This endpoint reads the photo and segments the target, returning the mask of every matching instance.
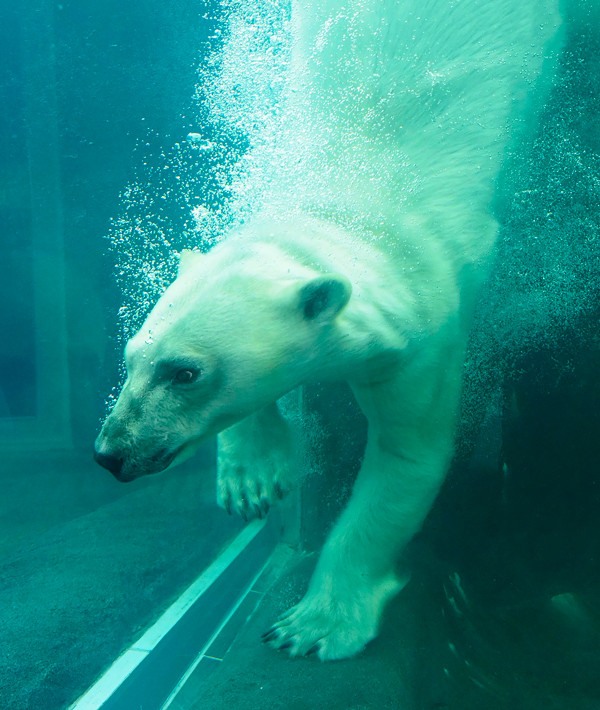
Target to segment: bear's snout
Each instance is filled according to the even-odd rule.
[[[121,439],[116,440],[106,434],[106,423],[94,444],[93,458],[101,466],[109,471],[119,482],[129,482],[145,475],[157,473],[169,467],[178,454],[180,449],[174,447],[155,449],[156,444],[151,440],[147,440],[135,442],[136,446],[132,446],[132,441],[126,443]]]
[[[97,463],[111,472],[114,476],[120,480],[120,475],[123,465],[124,459],[111,453],[104,453],[95,448],[94,453],[94,458]]]
[[[126,470],[123,470],[130,468],[124,466],[125,460],[124,458],[111,453],[106,453],[95,450],[94,453],[94,458],[97,463],[112,473],[115,478],[120,482],[130,482],[136,479],[138,476],[133,474]]]

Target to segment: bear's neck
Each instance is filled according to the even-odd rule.
[[[270,278],[282,281],[308,279],[324,274],[341,274],[352,284],[352,294],[348,303],[335,319],[333,331],[319,349],[320,357],[326,352],[324,369],[320,368],[319,379],[328,378],[327,367],[331,363],[331,378],[337,379],[370,362],[376,370],[405,356],[408,344],[434,333],[446,319],[448,312],[455,309],[457,296],[452,284],[452,270],[439,258],[428,259],[426,267],[415,266],[414,254],[406,254],[403,260],[390,253],[367,231],[361,232],[345,229],[333,223],[297,213],[292,219],[278,220],[263,215],[256,217],[240,231],[227,239],[229,255],[236,253],[246,261],[245,271],[255,268],[257,274],[265,275],[265,263],[269,263]],[[443,287],[444,299],[439,296]]]

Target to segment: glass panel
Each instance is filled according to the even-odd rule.
[[[3,60],[0,66],[0,104],[3,108],[0,114],[0,153],[2,157],[0,179],[0,301],[0,333],[11,335],[4,339],[0,354],[0,417],[34,416],[36,412],[36,381],[34,325],[33,257],[31,239],[31,204],[27,166],[27,135],[25,125],[24,79],[21,48],[21,32],[17,7],[12,5],[6,9],[5,20],[0,27],[0,44],[3,48]]]
[[[600,11],[595,3],[548,0],[296,0],[247,1],[106,0],[94,8],[78,0],[27,0],[0,5],[0,710],[64,710],[125,652],[126,661],[159,645],[132,647],[208,567],[253,529],[288,537],[262,578],[262,557],[212,588],[214,601],[236,603],[240,578],[255,584],[218,637],[204,624],[203,650],[173,693],[171,710],[268,707],[397,708],[597,710],[600,705],[600,379],[600,129]],[[212,360],[164,358],[163,387],[207,381],[250,412],[264,380],[272,384],[296,429],[290,434],[273,407],[264,408],[228,439],[234,476],[222,507],[263,514],[264,483],[278,499],[296,472],[312,472],[262,528],[216,506],[217,446],[210,438],[188,462],[124,484],[92,462],[92,444],[124,378],[122,349],[175,274],[183,246],[208,253],[232,225],[246,230],[258,205],[270,217],[203,278],[203,319],[188,341],[212,324],[224,349]],[[174,427],[163,427],[150,446],[94,452],[118,476],[128,453],[130,470],[144,474],[182,449],[167,444]],[[107,707],[160,706],[171,689],[146,683],[137,675]],[[170,412],[143,396],[120,423],[123,439],[136,428],[135,409],[162,423]],[[178,680],[170,661],[184,652],[177,644],[148,659],[156,678]],[[222,274],[233,275],[218,294],[242,306],[232,312],[211,290]],[[242,368],[222,374],[232,344]],[[342,663],[315,663],[314,653],[331,659],[356,654]],[[555,21],[565,30],[542,47]],[[225,406],[211,431],[232,419]],[[277,630],[271,624],[300,602]],[[191,421],[174,406],[182,430]],[[288,219],[283,235],[269,225]],[[482,299],[467,288],[481,281]],[[462,329],[474,314],[469,341]],[[220,323],[235,323],[225,339]],[[272,545],[256,535],[256,550]],[[194,624],[180,638],[194,638]]]

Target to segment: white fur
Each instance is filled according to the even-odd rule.
[[[526,97],[542,73],[544,52],[559,23],[555,4],[549,0],[349,0],[345,3],[324,0],[295,3],[291,86],[278,140],[255,156],[256,173],[247,179],[261,181],[261,213],[204,256],[187,254],[179,274],[126,349],[129,378],[96,446],[123,458],[126,478],[158,470],[174,451],[179,461],[204,437],[220,432],[219,500],[247,517],[264,513],[272,501],[291,486],[290,435],[273,402],[292,388],[313,380],[347,378],[368,421],[368,440],[363,464],[350,501],[325,546],[305,598],[276,625],[268,640],[298,656],[314,650],[325,660],[356,654],[376,635],[384,604],[403,587],[408,575],[396,569],[401,551],[421,526],[440,487],[452,455],[463,355],[472,305],[497,228],[491,207],[495,179],[505,154],[536,103]],[[172,374],[181,362],[202,371],[198,381],[188,386],[173,385]]]

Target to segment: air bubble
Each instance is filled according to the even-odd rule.
[[[186,138],[187,142],[196,150],[208,152],[214,150],[216,146],[215,143],[205,138],[199,133],[189,133]]]

